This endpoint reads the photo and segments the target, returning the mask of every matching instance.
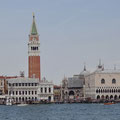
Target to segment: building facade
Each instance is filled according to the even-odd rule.
[[[61,100],[61,86],[55,85],[54,86],[54,102],[60,102]]]
[[[62,92],[61,91],[62,95],[62,100],[66,102],[71,101],[79,102],[84,99],[84,93],[85,89],[84,91],[85,81],[85,76],[89,74],[88,70],[87,72],[85,65],[84,67],[84,69],[80,74],[76,75],[72,76],[74,77],[70,77],[67,79],[68,78],[64,78],[62,82],[62,86],[61,90]]]
[[[27,78],[13,78],[15,79],[10,79],[6,80],[8,81],[8,97],[12,97],[13,101],[16,103],[26,102],[31,101],[37,101],[37,91],[39,83],[39,79]]]
[[[40,102],[44,101],[53,102],[53,83],[51,82],[46,81],[48,80],[41,81],[43,80],[39,81],[39,79],[33,78],[24,78],[20,77],[18,78],[10,79],[6,80],[8,81],[8,97],[13,99],[14,103],[19,103],[23,102],[21,103],[31,102],[33,103]]]
[[[0,95],[4,95],[6,90],[5,91],[6,88],[5,87],[6,81],[4,80],[6,80],[4,76],[0,76]]]
[[[17,78],[17,76],[0,76],[0,95],[4,95],[8,93],[8,88],[6,79]]]
[[[35,21],[35,17],[33,13],[33,21],[30,34],[29,36],[28,49],[28,77],[30,78],[34,78],[32,77],[36,78],[40,78],[38,79],[41,80],[40,63],[40,43],[39,36],[37,30]]]
[[[47,101],[50,102],[54,102],[54,95],[53,91],[54,87],[53,89],[53,83],[46,80],[46,78],[42,78],[44,79],[39,82],[38,91],[38,100],[42,102],[46,101],[47,103]]]
[[[120,98],[120,70],[112,69],[114,70],[109,70],[103,69],[105,68],[101,65],[99,65],[96,71],[93,72],[85,77],[85,98],[89,98],[95,100],[93,99],[102,100],[119,100]]]

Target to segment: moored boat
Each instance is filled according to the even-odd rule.
[[[10,105],[11,107],[12,103],[12,99],[11,98],[7,98],[6,103],[6,105]]]
[[[20,103],[22,104],[17,104],[17,106],[27,106],[29,104],[26,104],[22,103],[24,104]]]
[[[116,103],[114,102],[107,102],[109,103],[104,103],[104,105],[111,105]]]

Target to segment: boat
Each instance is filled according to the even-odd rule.
[[[17,104],[17,106],[27,106],[29,104],[20,103],[22,104]]]
[[[108,105],[117,104],[114,102],[107,102],[109,103],[104,103],[104,105]]]
[[[11,98],[7,98],[6,102],[6,106],[7,105],[11,106],[12,104],[12,99]]]

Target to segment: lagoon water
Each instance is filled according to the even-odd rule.
[[[17,105],[11,106],[7,106],[1,105],[0,108],[0,120],[120,120],[120,104],[109,105],[97,104],[47,104],[43,105],[37,105],[19,106],[15,106]]]

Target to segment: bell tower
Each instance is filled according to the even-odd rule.
[[[35,16],[33,13],[33,20],[31,30],[29,35],[28,50],[28,77],[30,78],[34,78],[32,77],[36,78],[39,78],[41,80],[40,64],[40,42],[39,37],[36,26],[35,20]]]

